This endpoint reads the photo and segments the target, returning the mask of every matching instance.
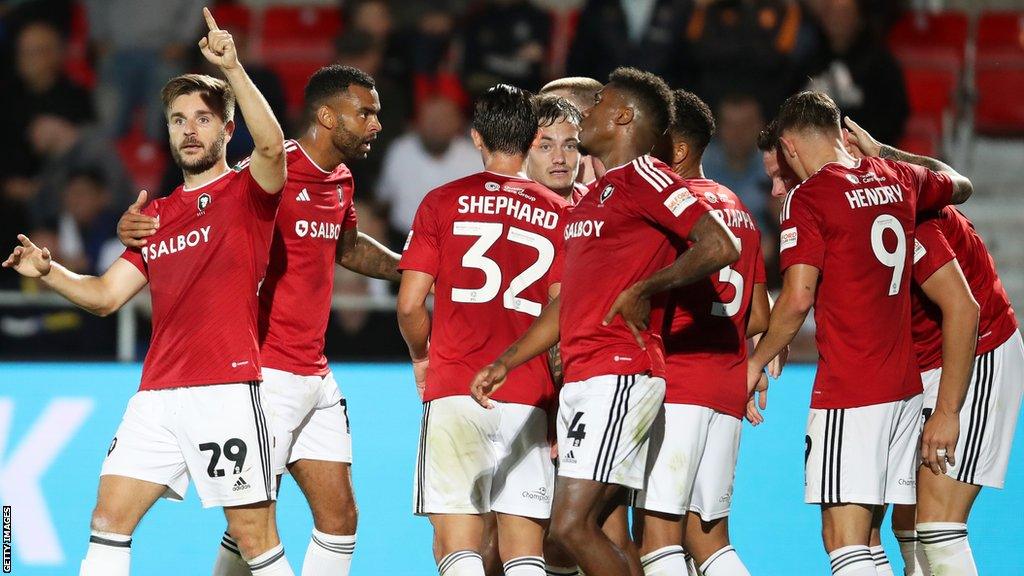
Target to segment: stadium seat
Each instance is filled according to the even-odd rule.
[[[889,34],[889,44],[894,53],[904,62],[929,63],[944,63],[948,65],[951,61],[956,63],[957,69],[963,65],[968,35],[968,16],[960,12],[943,12],[939,13],[909,12],[895,24]]]
[[[940,155],[941,130],[934,123],[932,118],[925,116],[912,116],[907,122],[903,137],[897,145],[901,149],[916,154],[934,157]]]
[[[133,131],[122,138],[117,143],[117,150],[122,161],[137,188],[150,191],[152,199],[154,193],[158,190],[167,162],[165,147],[158,143],[146,139],[144,135],[137,131]]]
[[[341,18],[339,9],[331,7],[311,7],[278,6],[267,8],[263,16],[262,40],[268,48],[281,45],[292,46],[295,42],[333,40],[341,30]]]
[[[908,97],[912,115],[929,120],[936,129],[942,129],[946,113],[955,111],[955,96],[960,77],[960,69],[951,62],[944,66],[937,64],[926,64],[904,63],[904,75]]]
[[[247,32],[253,28],[253,16],[248,6],[241,4],[221,4],[213,7],[212,11],[218,26],[229,31],[243,30]]]
[[[989,12],[983,14],[979,21],[975,78],[977,98],[975,105],[975,130],[980,133],[995,136],[1010,136],[1024,134],[1024,99],[1020,97],[1024,90],[1024,12]]]
[[[95,72],[88,59],[88,52],[89,36],[87,15],[85,7],[80,3],[72,3],[71,8],[71,28],[67,43],[65,71],[72,80],[88,88],[94,88],[96,81]]]
[[[294,116],[301,109],[304,98],[304,88],[311,75],[321,67],[329,63],[329,58],[321,59],[291,60],[282,60],[267,62],[278,76],[284,89],[286,102],[290,116]]]

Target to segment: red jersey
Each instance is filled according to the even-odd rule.
[[[660,161],[647,155],[607,171],[569,214],[565,232],[564,270],[561,274],[560,323],[561,351],[565,372],[565,382],[579,382],[595,376],[648,373],[662,378],[665,374],[664,350],[660,332],[666,299],[665,294],[652,297],[650,328],[643,333],[647,350],[639,348],[632,333],[619,316],[608,326],[602,326],[603,318],[622,291],[672,263],[678,254],[676,242],[685,241],[697,219],[711,209],[703,200],[690,193],[683,180]]]
[[[913,274],[915,285],[912,291],[912,321],[913,337],[919,368],[922,372],[942,366],[941,309],[927,298],[919,286],[940,268],[955,258],[959,263],[972,293],[980,308],[976,355],[981,355],[996,348],[1007,340],[1019,327],[1008,296],[996,271],[995,264],[982,239],[976,232],[972,223],[956,209],[947,206],[939,212],[926,215],[919,219],[916,228]]]
[[[684,181],[690,192],[706,201],[713,211],[740,241],[741,255],[736,263],[701,281],[671,292],[663,326],[666,357],[666,403],[700,405],[740,418],[744,415],[747,402],[746,373],[747,353],[746,336],[754,285],[767,282],[759,232],[755,218],[731,190],[711,180],[692,179]]]
[[[191,190],[180,186],[169,196],[155,200],[143,209],[143,214],[160,218],[160,227],[141,249],[127,249],[121,256],[136,266],[146,277],[150,287],[152,306],[152,338],[144,362],[140,390],[148,390],[261,380],[257,324],[258,291],[266,270],[274,220],[281,195],[265,193],[247,169],[229,171],[207,184]]]
[[[567,201],[534,181],[485,171],[452,182],[429,192],[418,208],[399,267],[429,274],[435,278],[435,296],[424,401],[455,395],[468,395],[470,383],[480,367],[489,364],[526,331],[548,302],[550,285],[554,283],[550,268],[561,245]],[[554,400],[553,380],[543,354],[509,372],[507,383],[492,397],[499,401],[546,407]]]
[[[329,370],[324,352],[325,333],[330,314],[337,244],[345,231],[356,227],[357,221],[353,203],[353,180],[347,166],[341,165],[331,172],[323,170],[313,162],[296,142],[289,140],[286,144],[288,175],[277,216],[266,277],[260,291],[259,326],[263,366],[305,376],[326,374]]]
[[[577,205],[582,199],[589,191],[589,187],[588,186],[578,182],[573,184],[573,190],[571,195],[570,204],[573,206]]]
[[[826,165],[787,195],[781,214],[780,266],[783,271],[796,264],[815,266],[820,274],[814,306],[819,363],[811,401],[811,408],[850,408],[902,400],[923,391],[911,337],[910,286],[916,212],[939,209],[950,203],[953,187],[950,177],[907,163],[867,157],[851,169],[834,162]]]

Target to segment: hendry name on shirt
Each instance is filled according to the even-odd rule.
[[[883,186],[871,188],[863,188],[847,191],[845,195],[852,209],[868,207],[903,202],[903,193],[899,184]]]
[[[496,215],[504,213],[512,217],[546,229],[554,229],[558,223],[558,214],[529,204],[512,197],[502,196],[464,196],[458,198],[458,214],[479,214]]]
[[[158,243],[150,243],[142,248],[142,254],[143,258],[147,263],[167,254],[173,254],[198,245],[201,243],[208,243],[211,226],[207,226],[163,240]]]

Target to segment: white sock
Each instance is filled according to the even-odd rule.
[[[237,543],[226,531],[218,550],[213,571],[213,576],[250,576],[251,572],[249,566],[241,556],[238,547]]]
[[[248,561],[249,566],[253,576],[294,576],[294,573],[287,561],[282,544],[278,545],[264,553]]]
[[[894,535],[899,543],[901,555],[904,561],[904,576],[926,576],[930,575],[930,571],[924,551],[919,541],[916,530],[894,530]]]
[[[917,531],[920,542],[924,549],[930,568],[934,573],[946,576],[977,576],[978,573],[969,544],[966,524],[951,522],[917,523]]]
[[[131,536],[111,533],[92,531],[85,559],[81,563],[79,576],[128,576],[130,568]]]
[[[876,576],[875,564],[868,546],[862,545],[852,545],[837,549],[829,554],[831,564],[832,576]]]
[[[893,570],[882,545],[874,546],[869,548],[876,568],[876,572],[878,576],[894,576]]]
[[[700,572],[706,576],[751,576],[748,570],[744,565],[733,547],[729,545],[717,551],[708,558],[700,567]]]
[[[580,575],[578,567],[575,566],[571,567],[565,567],[545,566],[546,576],[578,576]]]
[[[302,567],[302,576],[348,576],[356,542],[356,535],[334,535],[321,532],[314,528]]]
[[[485,572],[481,555],[471,550],[460,550],[449,554],[442,558],[438,565],[438,571],[440,576],[485,576]]]
[[[672,545],[655,550],[641,557],[641,563],[645,576],[680,576],[686,573],[686,562],[683,549],[678,545]]]
[[[503,568],[505,576],[546,576],[545,571],[545,564],[543,558],[539,556],[523,556],[514,558],[504,563]]]

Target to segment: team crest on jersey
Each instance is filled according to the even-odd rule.
[[[487,181],[484,186],[485,190],[491,192],[495,192],[500,189],[500,185],[498,183],[491,181]]]
[[[860,180],[856,175],[852,174],[846,174],[845,177],[848,181],[855,185],[856,185],[860,184]]]
[[[613,185],[607,185],[601,192],[599,198],[599,203],[602,205],[610,198],[614,191]]]
[[[713,192],[705,192],[704,195],[706,200],[711,203],[714,203],[719,201],[719,197]]]
[[[204,213],[206,209],[212,202],[212,197],[207,193],[203,193],[198,197],[197,202],[197,208],[200,215]]]

